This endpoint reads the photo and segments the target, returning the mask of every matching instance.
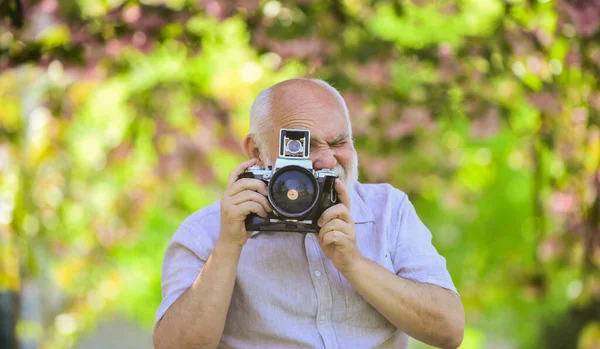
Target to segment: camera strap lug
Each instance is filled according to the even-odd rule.
[[[337,201],[335,189],[334,191],[334,187],[333,183],[330,187],[330,199],[331,203],[335,203]]]

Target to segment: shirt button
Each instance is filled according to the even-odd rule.
[[[315,270],[315,274],[318,278],[319,277],[321,276],[321,272],[317,270],[316,272]]]

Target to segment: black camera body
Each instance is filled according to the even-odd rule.
[[[245,226],[247,231],[269,231],[309,233],[318,231],[317,220],[326,209],[338,203],[339,199],[335,190],[335,181],[338,177],[332,169],[314,170],[310,158],[310,130],[280,129],[280,137],[279,156],[276,161],[274,170],[271,166],[267,168],[259,166],[250,166],[239,178],[254,178],[264,181],[267,185],[268,199],[273,209],[265,219],[253,213],[247,216]]]

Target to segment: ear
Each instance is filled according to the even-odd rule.
[[[265,166],[265,165],[261,157],[260,151],[253,134],[248,134],[245,138],[243,142],[243,145],[246,153],[249,159],[256,158],[260,160],[260,161],[257,165],[261,166]]]

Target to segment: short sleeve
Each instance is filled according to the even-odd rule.
[[[450,290],[458,294],[450,275],[446,267],[446,259],[440,255],[432,243],[432,234],[419,218],[412,204],[404,193],[400,202],[399,215],[396,226],[394,229],[397,234],[397,241],[395,250],[393,254],[393,264],[397,275],[403,278],[423,283],[430,283]]]
[[[197,237],[193,235],[192,231],[182,224],[173,236],[166,250],[163,263],[161,279],[162,299],[157,311],[155,322],[158,322],[164,315],[170,306],[194,283],[206,261],[210,252],[206,250],[208,246],[200,246],[200,242]]]

